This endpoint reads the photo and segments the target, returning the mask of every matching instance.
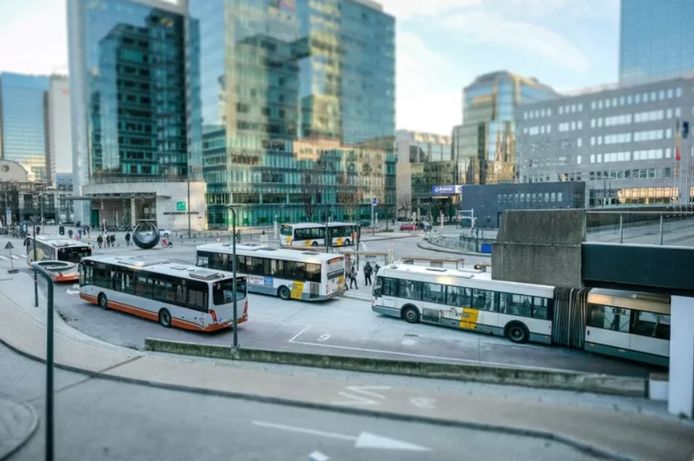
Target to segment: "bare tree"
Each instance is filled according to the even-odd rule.
[[[412,196],[411,191],[401,191],[397,197],[397,209],[398,213],[405,216],[405,217],[409,217],[409,212],[412,208],[412,202],[411,204]]]
[[[310,169],[306,170],[303,174],[301,184],[301,196],[305,214],[307,221],[311,222],[316,211],[317,207],[321,200],[321,188],[320,179],[321,171],[318,165],[314,164]]]
[[[359,208],[359,195],[356,187],[350,183],[350,176],[347,172],[343,172],[338,178],[338,186],[337,199],[338,203],[343,209],[348,218],[354,221]]]

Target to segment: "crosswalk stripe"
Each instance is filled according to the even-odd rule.
[[[0,260],[1,259],[6,261],[10,259],[9,258],[5,256],[0,256]]]

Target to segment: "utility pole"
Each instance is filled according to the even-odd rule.
[[[232,206],[228,206],[228,208],[232,213],[232,275],[233,279],[232,284],[233,306],[233,349],[238,349],[237,313],[237,267],[236,244],[236,211]]]

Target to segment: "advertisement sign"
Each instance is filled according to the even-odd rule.
[[[432,187],[431,192],[432,196],[447,196],[454,195],[462,193],[462,185],[436,185]]]

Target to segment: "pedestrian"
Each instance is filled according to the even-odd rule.
[[[99,248],[102,248],[103,241],[103,237],[102,234],[99,234],[97,238],[97,243]]]
[[[90,227],[89,225],[85,225],[85,228],[87,236],[91,235],[90,234]]]
[[[81,240],[83,232],[82,228],[80,227],[78,228],[76,233],[77,233],[78,240]]]
[[[377,275],[379,270],[382,267],[377,263],[375,263],[374,270],[374,274]]]
[[[116,246],[116,237],[115,233],[112,233],[111,236],[111,246],[114,247]]]
[[[65,233],[65,227],[62,225],[60,225],[59,228],[59,233],[62,237]]]
[[[373,271],[373,269],[369,262],[367,261],[363,269],[364,274],[365,286],[371,285],[371,275]]]
[[[130,246],[130,243],[131,235],[129,231],[127,231],[124,237],[126,244],[126,246]]]
[[[352,266],[349,276],[350,276],[350,284],[349,288],[352,288],[354,284],[354,288],[358,289],[357,278],[358,274],[355,266]]]
[[[73,236],[73,231],[72,229],[68,229],[68,236],[71,240]]]

